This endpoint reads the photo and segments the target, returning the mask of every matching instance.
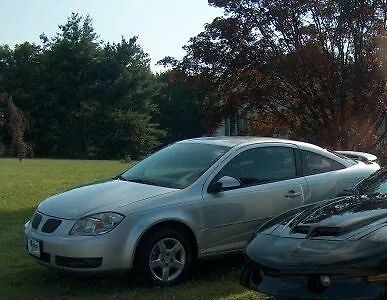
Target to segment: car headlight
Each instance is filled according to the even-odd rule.
[[[111,212],[107,212],[105,213],[100,213],[88,216],[78,220],[74,225],[69,234],[72,235],[80,235],[91,236],[104,234],[114,229],[124,218],[124,216],[120,214]]]

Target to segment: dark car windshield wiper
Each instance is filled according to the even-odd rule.
[[[338,197],[347,196],[351,196],[360,195],[360,191],[356,189],[344,189],[342,192],[337,195]]]
[[[383,194],[379,192],[374,192],[370,193],[367,193],[366,196],[371,197],[373,197],[382,196]]]

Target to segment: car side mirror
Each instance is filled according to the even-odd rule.
[[[208,190],[210,194],[211,193],[218,193],[225,190],[235,189],[236,188],[241,187],[241,182],[237,179],[233,177],[229,176],[223,176],[217,181],[211,184]]]

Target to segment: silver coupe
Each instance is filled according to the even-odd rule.
[[[27,253],[42,265],[70,271],[87,272],[136,269],[145,275],[155,284],[164,285],[175,284],[187,275],[196,259],[241,251],[257,228],[270,218],[295,207],[333,197],[346,189],[350,189],[361,180],[380,168],[371,155],[356,152],[357,160],[336,152],[332,152],[310,144],[295,141],[270,138],[236,137],[216,137],[185,140],[173,144],[155,153],[120,175],[112,179],[76,188],[50,197],[41,202],[32,218],[24,227]]]

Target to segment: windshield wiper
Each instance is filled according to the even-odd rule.
[[[338,197],[347,196],[354,196],[359,195],[361,194],[360,190],[356,189],[344,189],[342,192],[337,195]]]
[[[121,175],[115,177],[112,179],[120,180],[124,181],[137,183],[150,185],[159,186],[161,186],[160,185],[150,180],[137,178],[131,179],[126,178]]]
[[[119,175],[115,177],[112,178],[115,180],[128,181],[126,178],[121,175]]]
[[[367,193],[366,196],[371,197],[373,197],[382,196],[383,194],[379,192],[375,192],[371,193]]]
[[[125,178],[126,181],[131,182],[143,184],[149,185],[160,186],[160,184],[154,183],[156,182],[150,180],[137,178],[133,179],[127,179]]]
[[[124,181],[137,183],[149,185],[164,187],[170,188],[181,189],[181,187],[180,186],[168,185],[165,184],[165,185],[158,182],[153,181],[148,179],[136,178],[126,178],[121,175],[120,175],[113,178],[115,180],[120,180]]]

